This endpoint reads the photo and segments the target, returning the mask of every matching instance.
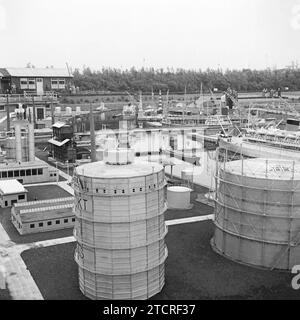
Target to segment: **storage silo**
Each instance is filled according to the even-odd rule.
[[[106,152],[104,161],[91,163],[77,167],[74,174],[75,209],[76,221],[74,231],[74,235],[77,241],[77,248],[75,254],[75,260],[79,267],[79,283],[80,289],[84,295],[92,299],[147,299],[161,291],[165,283],[164,266],[167,255],[167,249],[165,243],[165,238],[167,231],[164,216],[166,209],[164,190],[165,184],[164,168],[159,164],[139,163],[132,163],[132,152],[127,149],[119,149],[114,151]]]
[[[295,265],[299,264],[300,254],[300,163],[291,161],[259,159],[241,160],[222,164],[217,171],[217,184],[215,210],[215,233],[211,244],[217,252],[235,261],[254,266],[272,269],[290,270]]]
[[[167,196],[168,208],[171,209],[180,209],[184,210],[191,209],[192,207],[190,199],[191,191],[193,191],[189,188],[180,186],[171,186],[173,187],[168,187],[167,192]]]

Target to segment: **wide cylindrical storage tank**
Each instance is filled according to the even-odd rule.
[[[79,267],[79,283],[80,289],[84,295],[92,299],[147,299],[161,291],[165,283],[164,272],[164,266],[167,255],[165,240],[167,230],[165,224],[164,215],[166,208],[164,192],[165,180],[163,167],[157,164],[139,163],[129,163],[121,165],[100,161],[77,167],[74,176],[75,206],[76,221],[74,230],[74,234],[77,240],[77,248],[75,254],[75,259]],[[110,160],[118,158],[110,155]],[[126,158],[131,160],[131,155]]]
[[[192,190],[189,188],[178,186],[174,186],[172,187],[168,187],[167,192],[167,196],[168,208],[173,209],[184,209],[182,210],[191,209],[190,196]]]
[[[289,270],[300,262],[300,163],[291,161],[258,159],[233,161],[220,166],[217,176],[217,188],[215,202],[215,233],[211,244],[217,252],[231,259],[245,264],[273,269]]]

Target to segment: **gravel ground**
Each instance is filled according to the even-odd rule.
[[[291,284],[292,275],[288,273],[260,270],[241,265],[228,260],[213,252],[210,246],[210,240],[213,235],[213,225],[211,221],[169,227],[169,232],[166,239],[169,253],[166,265],[166,284],[161,293],[152,298],[156,300],[184,300],[189,299],[194,300],[223,299],[253,299],[257,300],[266,299],[300,299],[300,292],[291,289]],[[45,299],[60,299],[77,300],[85,299],[78,289],[78,280],[77,267],[73,258],[75,243],[44,248],[34,249],[23,252],[22,257]]]

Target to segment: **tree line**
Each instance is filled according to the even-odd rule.
[[[224,91],[229,87],[241,92],[261,91],[266,88],[268,89],[289,88],[289,90],[300,90],[300,69],[296,68],[255,70],[248,69],[238,70],[225,70],[227,71],[208,69],[204,71],[200,70],[194,70],[174,69],[170,68],[164,69],[144,68],[138,69],[132,68],[128,70],[121,70],[113,68],[103,68],[97,71],[93,71],[88,67],[80,71],[77,69],[73,72],[74,78],[74,85],[82,91],[122,92],[127,91],[141,91],[144,93],[161,90],[165,93],[168,89],[170,93],[179,92],[193,93],[200,92],[201,84],[204,92],[208,92],[211,89],[216,88],[220,91]]]

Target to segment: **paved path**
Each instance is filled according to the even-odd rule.
[[[12,299],[19,300],[39,300],[43,299],[43,298],[39,290],[25,264],[23,260],[20,255],[20,252],[14,242],[12,242],[4,229],[0,223],[0,264],[4,267],[6,279],[7,286],[10,293]]]

